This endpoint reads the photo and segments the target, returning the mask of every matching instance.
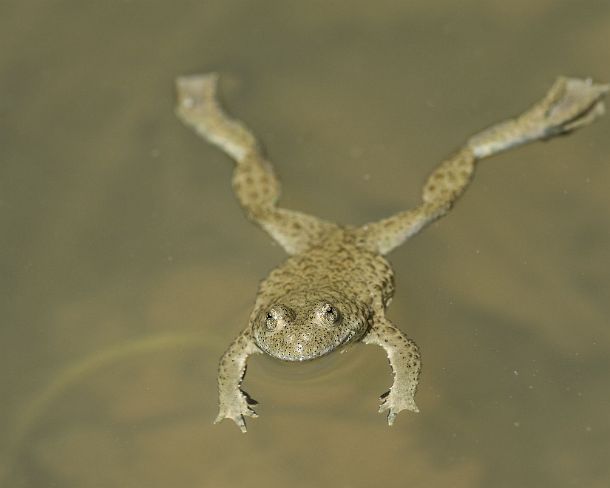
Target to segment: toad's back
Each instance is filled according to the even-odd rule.
[[[260,293],[272,297],[280,297],[288,293],[318,290],[331,290],[347,293],[364,304],[371,305],[373,298],[380,297],[384,303],[393,295],[393,271],[385,258],[358,245],[351,239],[348,232],[341,229],[318,245],[303,253],[290,257],[280,266],[274,270],[270,274],[261,284]]]

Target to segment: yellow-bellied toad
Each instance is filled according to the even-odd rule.
[[[515,146],[564,134],[589,124],[604,112],[603,99],[610,86],[595,84],[587,80],[560,77],[542,100],[518,117],[492,126],[470,138],[463,147],[439,165],[428,178],[423,188],[421,203],[415,208],[360,227],[342,226],[299,212],[278,207],[280,185],[269,162],[265,159],[252,133],[242,123],[227,117],[216,98],[217,74],[207,74],[177,78],[178,116],[201,136],[227,153],[236,163],[233,178],[234,191],[246,214],[272,236],[291,257],[272,272],[261,284],[248,325],[229,347],[221,358],[218,377],[219,411],[216,422],[226,418],[234,420],[242,431],[246,431],[244,416],[257,416],[250,406],[253,402],[240,388],[249,354],[262,352],[279,359],[289,361],[306,361],[322,356],[356,341],[378,345],[385,349],[395,376],[389,392],[381,396],[380,411],[388,410],[387,423],[391,424],[401,410],[418,411],[414,398],[420,371],[420,355],[414,342],[385,318],[384,312],[394,291],[392,270],[384,256],[433,221],[446,214],[471,181],[477,161]]]

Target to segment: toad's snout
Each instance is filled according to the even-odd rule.
[[[268,335],[261,340],[259,345],[268,353],[280,359],[290,361],[307,361],[325,355],[341,343],[341,337],[339,337],[338,331],[330,331],[319,328],[312,330],[313,325],[293,324],[287,326],[278,334]]]
[[[285,338],[285,342],[287,346],[287,349],[291,349],[299,355],[303,355],[303,354],[309,347],[312,341],[312,336],[310,332],[302,330],[298,330],[291,333],[288,333]]]

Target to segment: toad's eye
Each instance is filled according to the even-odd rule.
[[[340,315],[338,310],[333,306],[329,304],[325,304],[323,307],[323,312],[325,320],[326,320],[330,323],[336,323],[339,319]]]
[[[265,324],[267,330],[271,331],[275,329],[277,325],[277,321],[273,314],[270,312],[266,313]]]

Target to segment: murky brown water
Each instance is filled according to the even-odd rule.
[[[610,392],[608,373],[610,366],[610,116],[572,137],[511,152],[486,163],[453,213],[392,255],[399,285],[389,316],[419,343],[425,363],[416,415],[402,414],[391,430],[376,412],[377,398],[392,380],[382,350],[362,345],[345,355],[298,367],[254,358],[245,386],[261,404],[246,436],[228,421],[213,427],[216,410],[215,375],[217,359],[246,320],[258,281],[283,258],[281,250],[244,219],[229,189],[231,166],[224,155],[195,138],[173,115],[173,79],[177,74],[221,70],[225,103],[262,137],[284,183],[285,205],[344,222],[362,223],[415,203],[426,172],[474,131],[521,110],[540,97],[558,74],[589,76],[610,81],[610,3],[601,1],[337,2],[211,1],[4,2],[0,3],[0,213],[1,223],[0,486],[5,487],[369,487],[606,487],[610,482]]]

